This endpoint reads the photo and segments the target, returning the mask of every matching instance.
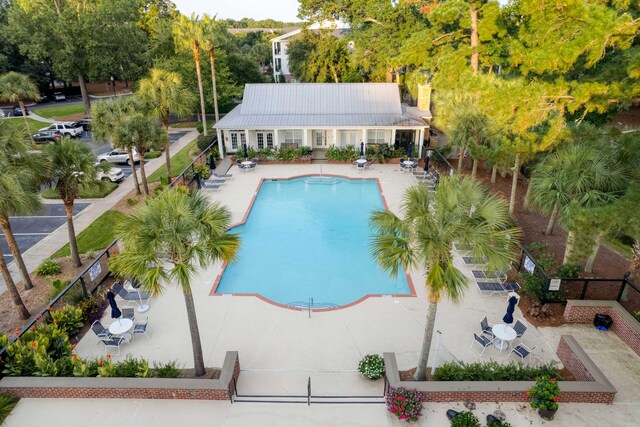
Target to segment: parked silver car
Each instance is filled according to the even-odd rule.
[[[97,157],[99,162],[106,162],[124,164],[130,164],[130,160],[127,151],[123,149],[114,149],[109,152],[105,154],[101,155]],[[140,161],[140,158],[137,151],[133,150],[133,158],[136,163]]]

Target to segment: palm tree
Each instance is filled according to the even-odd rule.
[[[428,271],[425,284],[428,291],[429,304],[422,347],[418,365],[414,378],[419,381],[425,378],[438,304],[443,295],[455,302],[459,301],[468,285],[468,278],[453,265],[453,242],[472,246],[472,257],[487,258],[488,269],[506,270],[516,254],[517,242],[521,232],[512,225],[507,205],[503,199],[487,191],[476,181],[466,177],[456,176],[442,179],[435,193],[430,193],[427,186],[422,184],[409,188],[405,194],[402,205],[403,219],[389,211],[380,210],[372,213],[371,222],[374,233],[371,244],[373,256],[379,265],[393,277],[397,276],[400,268],[423,267]]]
[[[91,111],[93,136],[98,140],[104,140],[109,139],[114,147],[121,148],[127,150],[128,155],[137,195],[142,194],[141,191],[132,150],[133,146],[128,138],[121,138],[122,134],[120,131],[124,123],[131,115],[139,113],[143,108],[141,103],[134,97],[123,97],[113,99],[99,102],[93,105]]]
[[[169,115],[172,113],[179,117],[184,117],[192,112],[193,105],[195,100],[191,92],[185,89],[182,84],[182,80],[179,74],[160,69],[152,69],[149,77],[142,79],[139,83],[139,88],[137,94],[145,103],[147,108],[153,116],[160,120],[165,131],[167,140],[165,148],[166,163],[169,183],[171,180],[171,161],[169,137]]]
[[[19,313],[20,318],[24,320],[29,318],[30,314],[19,293],[4,259],[4,255],[0,253],[0,272],[2,275],[5,284],[15,306]]]
[[[203,18],[203,27],[204,36],[201,41],[200,47],[209,53],[209,57],[211,70],[212,86],[212,93],[213,95],[215,116],[216,124],[219,120],[218,99],[217,95],[216,78],[214,62],[215,62],[214,55],[215,43],[217,36],[217,29],[216,18],[215,16],[211,17],[209,15],[205,14]]]
[[[207,135],[206,115],[205,104],[200,63],[199,50],[204,39],[205,39],[203,31],[202,21],[199,21],[197,15],[192,14],[190,19],[182,14],[174,23],[173,29],[174,41],[177,49],[189,49],[193,52],[196,69],[201,108],[203,131],[203,135]]]
[[[8,72],[0,77],[0,100],[6,101],[14,104],[18,103],[21,109],[23,117],[25,121],[27,131],[31,138],[31,133],[25,105],[25,100],[34,100],[38,99],[39,95],[38,89],[35,83],[26,75],[15,72]]]
[[[192,196],[178,189],[167,189],[141,206],[132,214],[123,220],[117,229],[125,249],[122,253],[111,258],[110,264],[114,272],[119,275],[136,279],[154,296],[162,293],[166,284],[175,283],[181,287],[186,305],[193,352],[195,372],[197,377],[205,373],[202,350],[193,296],[190,282],[197,268],[203,268],[217,261],[231,262],[235,259],[240,243],[238,235],[227,233],[232,216],[226,208],[216,203],[210,204],[204,194],[196,193]]]
[[[165,132],[159,127],[159,123],[155,118],[139,113],[127,117],[121,122],[117,128],[115,133],[117,141],[127,141],[126,146],[134,148],[137,152],[140,158],[140,171],[145,196],[150,194],[145,169],[145,154],[152,149],[159,149],[165,144],[166,136]]]
[[[600,208],[612,203],[620,197],[627,184],[626,172],[619,162],[611,156],[603,155],[603,151],[587,144],[578,142],[574,142],[569,146],[562,147],[548,156],[536,166],[532,173],[529,193],[525,202],[527,206],[531,206],[551,215],[545,233],[552,234],[557,219],[560,215],[566,223],[571,222],[571,217],[577,215],[580,210]],[[570,226],[568,234],[563,263],[567,263],[571,257],[575,242],[576,235],[576,229]]]
[[[37,211],[41,205],[36,187],[40,182],[43,170],[42,163],[39,158],[30,154],[31,145],[21,130],[13,129],[4,122],[0,122],[0,173],[0,227],[3,231],[9,248],[18,267],[26,291],[34,287],[24,262],[9,221],[10,216],[20,214],[31,214]]]
[[[101,185],[102,183],[95,178],[99,170],[109,170],[109,164],[96,165],[95,155],[89,146],[75,142],[66,137],[55,144],[47,145],[43,151],[49,163],[49,176],[51,181],[57,182],[56,187],[65,207],[67,227],[72,260],[75,266],[79,268],[82,264],[79,255],[73,221],[73,209],[74,201],[78,198],[80,186]]]

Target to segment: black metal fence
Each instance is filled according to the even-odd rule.
[[[211,168],[216,160],[211,158],[215,155],[217,144],[217,139],[214,139],[213,143],[203,150],[193,162],[186,167],[180,174],[173,179],[171,185],[176,185],[185,186],[192,191],[200,188],[199,176],[197,168],[197,164]]]
[[[455,170],[448,160],[436,149],[432,148],[425,148],[425,156],[428,156],[437,163],[442,164],[447,166],[449,176],[453,176],[455,174]]]
[[[543,292],[545,296],[542,302],[547,303],[566,303],[568,299],[589,300],[603,300],[616,301],[635,317],[635,313],[640,312],[640,288],[631,280],[628,272],[621,278],[577,278],[557,277],[550,274],[538,263],[533,255],[526,248],[522,247],[519,260],[515,265],[516,270],[521,273],[527,272],[532,275],[543,284]]]
[[[100,286],[112,275],[109,266],[109,257],[120,252],[119,240],[117,238],[106,248],[79,274],[66,286],[62,289],[58,295],[54,298],[29,321],[9,339],[9,343],[13,342],[21,336],[32,327],[46,320],[48,312],[57,310],[68,304],[72,304],[93,296],[100,302]],[[209,146],[168,185],[171,187],[177,185],[185,186],[192,190],[198,188],[198,182],[196,176],[196,164],[209,165],[210,158],[217,143],[217,139]],[[2,361],[6,346],[0,350],[0,379],[3,367]]]

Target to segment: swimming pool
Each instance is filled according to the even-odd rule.
[[[370,236],[369,217],[372,210],[385,208],[377,181],[372,179],[354,180],[339,177],[307,176],[285,180],[264,180],[245,223],[231,230],[242,234],[242,241],[238,261],[226,267],[216,289],[216,294],[256,294],[276,303],[288,306],[306,306],[312,297],[315,309],[347,305],[371,294],[411,294],[410,285],[403,271],[393,280],[377,266],[370,253]]]

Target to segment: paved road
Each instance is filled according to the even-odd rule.
[[[54,204],[45,204],[40,211],[33,215],[27,216],[14,216],[10,217],[10,223],[20,250],[23,253],[66,222],[66,217],[63,203],[56,203]],[[7,263],[11,262],[13,258],[9,250],[4,233],[0,237],[0,249]],[[74,216],[78,214],[87,207],[91,203],[74,203]]]

